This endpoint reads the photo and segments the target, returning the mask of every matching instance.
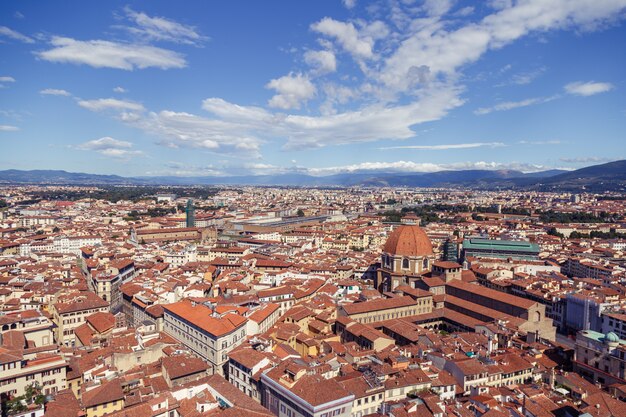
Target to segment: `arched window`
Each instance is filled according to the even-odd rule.
[[[424,258],[422,268],[424,269],[428,269],[428,258]]]
[[[408,269],[409,267],[409,259],[405,258],[403,258],[402,263],[402,268],[404,269]]]
[[[534,321],[537,322],[541,321],[541,313],[538,311],[537,310],[534,314]]]

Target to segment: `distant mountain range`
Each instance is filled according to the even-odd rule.
[[[551,170],[526,174],[519,171],[509,170],[476,170],[442,171],[431,173],[413,173],[365,172],[345,173],[319,177],[297,173],[272,175],[216,177],[178,177],[172,176],[150,177],[123,177],[115,175],[102,175],[79,173],[72,173],[60,170],[34,170],[30,171],[12,170],[0,171],[0,184],[110,185],[213,185],[306,186],[370,186],[407,187],[465,187],[479,189],[517,188],[539,190],[559,189],[564,190],[626,190],[626,159],[599,165],[591,166],[573,171]]]

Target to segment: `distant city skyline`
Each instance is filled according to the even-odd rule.
[[[571,169],[626,158],[625,25],[626,0],[546,0],[467,2],[441,0],[368,2],[356,0],[304,2],[219,2],[58,2],[8,1],[0,3],[0,169],[49,169],[128,176],[210,176],[272,174],[294,172],[321,175],[360,171],[427,172],[450,169],[514,169],[528,172],[558,168]]]

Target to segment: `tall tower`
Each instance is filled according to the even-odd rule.
[[[192,199],[188,199],[186,209],[186,227],[190,228],[191,227],[195,227],[195,210]]]
[[[444,242],[443,253],[443,261],[457,262],[459,261],[458,256],[458,245],[455,240],[449,238]]]

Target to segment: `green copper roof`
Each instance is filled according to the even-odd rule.
[[[539,248],[538,244],[532,243],[524,241],[497,240],[477,238],[472,238],[463,240],[463,248],[467,250],[478,249],[484,250],[524,252],[535,253],[539,253]]]
[[[590,338],[598,342],[617,342],[621,344],[626,344],[626,340],[620,339],[615,333],[611,332],[608,334],[606,334],[590,330],[585,330],[580,332],[584,337]]]

